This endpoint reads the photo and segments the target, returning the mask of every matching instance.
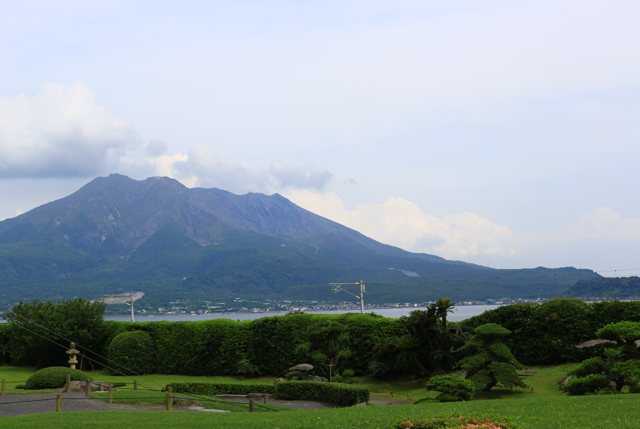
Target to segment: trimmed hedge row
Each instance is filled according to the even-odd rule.
[[[328,363],[330,359],[338,362],[338,367],[333,367],[333,374],[348,369],[357,374],[366,374],[377,345],[386,343],[398,335],[401,326],[399,320],[368,314],[316,315],[294,314],[284,316],[268,317],[250,321],[234,321],[226,319],[219,319],[195,322],[104,322],[112,338],[125,331],[145,331],[151,336],[154,349],[152,354],[155,358],[155,367],[152,372],[171,374],[206,375],[284,375],[292,365],[303,362],[314,364],[316,374],[328,377]]]
[[[247,395],[253,393],[273,393],[275,389],[275,385],[271,384],[250,384],[204,383],[171,383],[166,386],[165,389],[172,388],[173,392],[186,393],[198,395],[207,395],[230,394]]]
[[[279,382],[275,385],[275,394],[278,399],[299,400],[306,400],[323,402],[341,406],[349,406],[364,402],[368,402],[369,398],[369,393],[368,389],[347,384],[305,381],[285,381]]]

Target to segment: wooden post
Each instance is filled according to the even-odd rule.
[[[0,395],[5,395],[7,392],[7,387],[6,380],[2,378],[0,390]]]
[[[88,397],[90,396],[91,387],[91,383],[90,381],[86,381],[85,384],[85,396]]]
[[[62,412],[62,396],[60,391],[57,392],[56,401],[56,412]]]
[[[166,410],[168,411],[172,411],[173,400],[172,395],[172,388],[170,387],[167,388],[166,399]]]
[[[254,412],[255,411],[254,408],[254,401],[253,399],[249,399],[249,410],[250,412]]]
[[[108,389],[108,403],[111,404],[113,403],[113,389],[112,384],[109,384]]]
[[[134,390],[138,390],[138,382],[139,381],[135,380],[133,382],[133,388]]]
[[[72,374],[68,373],[66,375],[66,382],[65,386],[64,391],[68,393],[70,390],[71,375]]]
[[[263,398],[264,404],[267,405],[268,403],[268,393],[264,393]]]

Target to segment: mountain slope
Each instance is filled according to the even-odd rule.
[[[551,296],[565,290],[577,281],[598,278],[592,271],[573,269],[498,270],[424,254],[411,253],[375,241],[357,232],[301,208],[279,195],[268,196],[260,194],[237,195],[218,189],[187,188],[171,178],[155,177],[137,181],[121,175],[109,175],[92,181],[71,195],[36,208],[18,217],[0,222],[0,304],[7,304],[23,298],[79,296],[94,297],[103,294],[133,289],[146,291],[146,300],[161,302],[178,298],[195,300],[235,296],[310,299],[338,299],[330,293],[328,282],[361,279],[368,281],[368,302],[422,301],[445,295],[457,299]]]

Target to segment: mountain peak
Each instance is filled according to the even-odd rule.
[[[27,289],[34,297],[58,297],[62,294],[94,297],[99,293],[119,292],[138,284],[148,297],[181,298],[190,294],[206,299],[223,294],[234,297],[243,295],[335,299],[328,287],[329,282],[365,278],[370,287],[368,296],[389,302],[416,302],[441,296],[476,298],[480,296],[545,296],[571,286],[576,280],[593,278],[595,273],[573,269],[553,270],[497,270],[465,263],[448,261],[432,255],[410,253],[378,242],[353,230],[303,209],[279,194],[269,196],[257,193],[239,195],[213,188],[188,188],[170,177],[151,177],[140,181],[118,174],[96,178],[71,195],[36,208],[15,218],[0,223],[0,299],[25,299]]]

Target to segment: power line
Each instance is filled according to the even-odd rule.
[[[129,375],[140,376],[140,374],[123,365],[104,356],[92,350],[77,343],[77,346],[81,349],[94,355],[104,360],[104,362],[92,358],[86,354],[83,356],[90,361],[95,363],[117,374],[127,375],[122,369],[130,373]],[[28,318],[14,312],[14,315],[36,326],[69,342],[72,342],[72,340],[59,333]],[[16,323],[16,325],[66,350],[67,347],[54,341],[48,337],[40,334],[28,328],[20,323]],[[118,369],[105,363],[107,362],[121,369]]]
[[[636,271],[640,271],[640,268],[625,268],[623,269],[618,269],[600,270],[595,270],[595,271],[600,273],[611,272],[617,272]]]

